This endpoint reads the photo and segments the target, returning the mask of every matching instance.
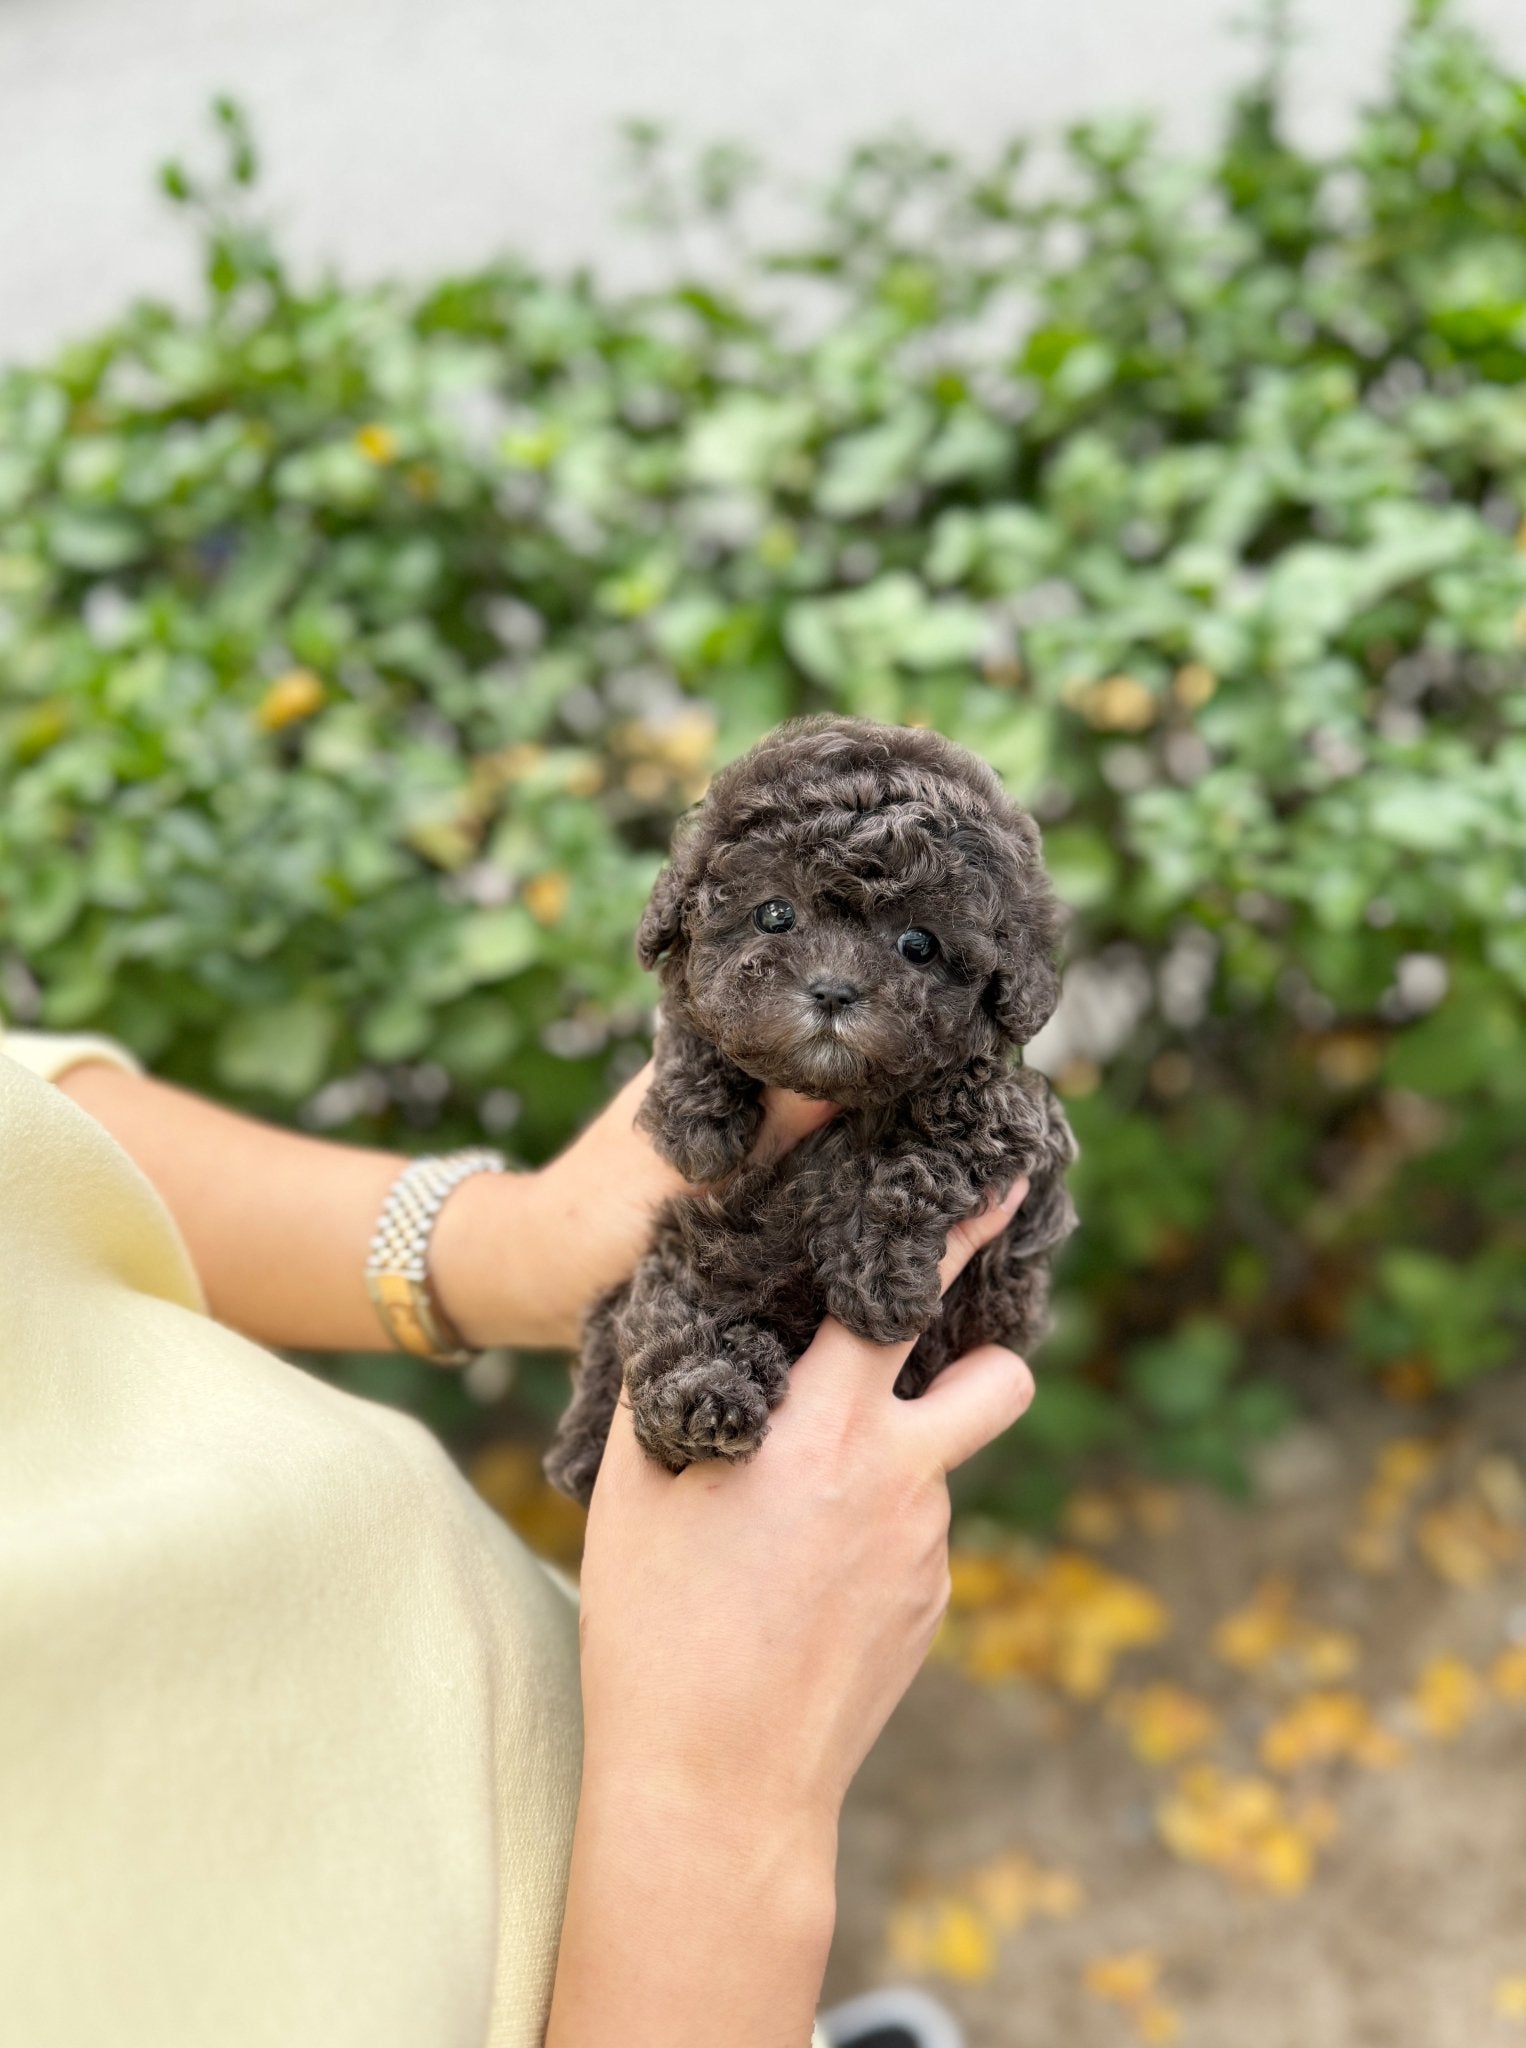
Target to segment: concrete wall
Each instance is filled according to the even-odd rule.
[[[658,115],[701,137],[742,135],[809,176],[844,142],[904,120],[939,136],[979,143],[1110,108],[1154,106],[1186,143],[1201,140],[1245,56],[1226,24],[1249,7],[1239,0],[661,0],[0,0],[0,357],[21,358],[113,313],[132,292],[183,290],[188,274],[186,238],[152,190],[156,162],[198,140],[209,95],[231,89],[253,109],[269,163],[268,188],[298,252],[335,259],[351,274],[435,271],[513,244],[559,258],[600,252],[613,238],[612,134],[625,114]],[[1336,134],[1379,66],[1402,0],[1305,0],[1312,28],[1296,69],[1298,120],[1316,138]],[[1526,66],[1526,0],[1471,0],[1470,14]]]

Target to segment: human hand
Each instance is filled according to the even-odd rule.
[[[626,1403],[618,1411],[592,1500],[582,1578],[585,1741],[592,1771],[656,1773],[708,1801],[762,1800],[780,1810],[834,1817],[849,1781],[923,1659],[947,1601],[948,1473],[1022,1415],[1034,1391],[1027,1365],[999,1346],[983,1346],[955,1363],[915,1403],[896,1400],[891,1389],[912,1342],[874,1346],[829,1319],[792,1370],[790,1391],[757,1458],[737,1466],[707,1461],[672,1477],[637,1448]],[[951,1231],[939,1275],[944,1290],[977,1249],[1007,1225],[1027,1190],[1020,1179],[1002,1202]]]
[[[828,1320],[793,1369],[791,1388],[757,1457],[743,1466],[707,1461],[673,1477],[641,1453],[622,1405],[593,1494],[582,1578],[583,1777],[548,2048],[701,2048],[722,2033],[737,2048],[774,2048],[806,2039],[832,1933],[837,1815],[848,1782],[923,1659],[948,1598],[948,1472],[1018,1418],[1033,1395],[1027,1365],[995,1345],[957,1360],[917,1402],[899,1402],[891,1391],[910,1344],[876,1347]],[[1019,1181],[1002,1204],[952,1231],[940,1274],[946,1287],[976,1249],[1004,1227],[1027,1190]]]
[[[650,1240],[653,1218],[663,1202],[693,1187],[658,1154],[650,1138],[636,1127],[635,1117],[653,1076],[650,1060],[557,1158],[530,1174],[480,1177],[464,1183],[443,1210],[431,1246],[431,1273],[452,1322],[472,1344],[572,1349],[588,1304],[603,1290],[629,1275]],[[768,1087],[762,1094],[763,1120],[751,1158],[776,1158],[837,1113],[835,1105]]]

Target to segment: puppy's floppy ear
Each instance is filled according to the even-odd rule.
[[[639,963],[646,969],[654,968],[662,957],[676,947],[683,937],[683,914],[692,888],[694,861],[683,849],[675,849],[672,860],[658,875],[637,929],[636,950]]]
[[[1027,1044],[1048,1020],[1058,1001],[1059,979],[1053,955],[1053,938],[1026,926],[1014,926],[1003,934],[1003,960],[988,984],[986,1003],[997,1029],[1006,1043],[1019,1046]]]
[[[997,935],[999,959],[986,990],[986,1007],[1002,1039],[1010,1045],[1026,1045],[1050,1018],[1060,995],[1057,953],[1062,918],[1041,859],[1038,827],[1023,813],[1002,836],[1000,869],[1002,898]]]

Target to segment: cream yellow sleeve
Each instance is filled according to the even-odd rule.
[[[63,1034],[10,1030],[0,1020],[0,1052],[45,1080],[55,1081],[72,1068],[83,1064],[104,1063],[135,1073],[142,1072],[140,1064],[128,1050],[112,1039],[90,1034]]]
[[[193,1272],[162,1204],[124,1152],[73,1101],[15,1061],[0,1056],[0,2036],[31,2048],[532,2048],[544,2034],[581,1761],[574,1606],[415,1424],[289,1366],[201,1314]]]

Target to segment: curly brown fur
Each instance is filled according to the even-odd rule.
[[[652,1082],[639,1120],[687,1179],[717,1184],[667,1204],[633,1280],[605,1294],[589,1315],[576,1391],[546,1464],[555,1483],[587,1501],[622,1384],[628,1391],[638,1440],[672,1471],[706,1457],[747,1458],[760,1445],[794,1362],[827,1312],[877,1343],[918,1337],[896,1390],[917,1395],[952,1358],[982,1340],[1026,1349],[1044,1328],[1049,1252],[1075,1225],[1063,1177],[1076,1145],[1048,1083],[1014,1058],[1055,1006],[1058,911],[1041,863],[1038,829],[977,758],[932,732],[829,717],[787,723],[721,774],[683,826],[639,926],[638,956],[660,972],[664,1001]],[[1022,1173],[1032,1187],[1012,1226],[974,1259],[940,1302],[937,1270],[949,1228]],[[749,1163],[765,1083],[841,1104],[841,1113],[775,1163]],[[932,933],[938,950],[925,962],[904,956],[896,941],[910,932]],[[754,911],[780,901],[794,912],[787,929],[760,930]]]

